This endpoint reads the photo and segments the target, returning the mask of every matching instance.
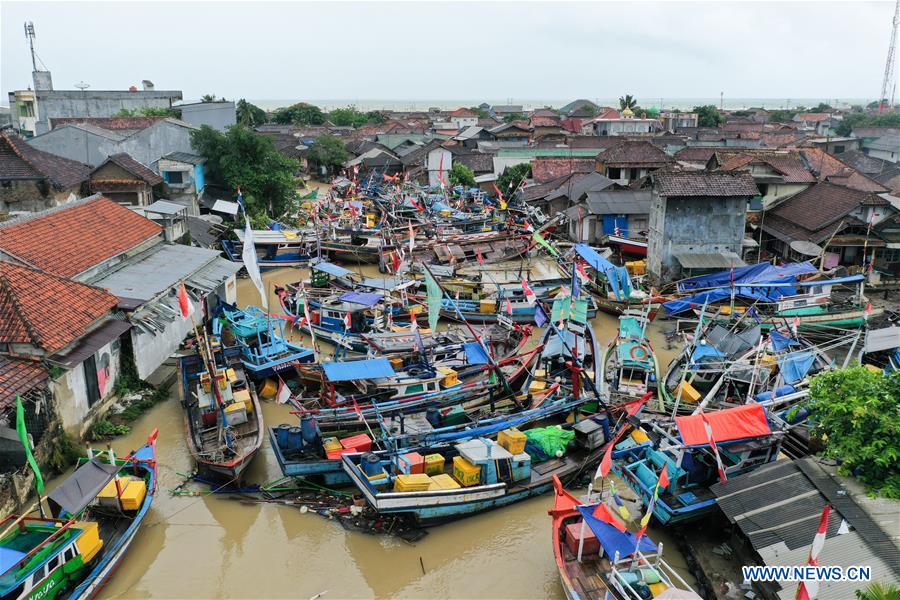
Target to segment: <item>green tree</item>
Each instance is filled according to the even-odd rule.
[[[210,180],[231,189],[241,187],[248,213],[252,215],[268,215],[274,219],[295,211],[297,203],[296,184],[294,176],[300,165],[296,160],[288,158],[276,150],[270,138],[256,133],[239,123],[223,133],[205,125],[190,133],[192,145],[197,152],[207,158],[207,172]]]
[[[630,94],[626,94],[625,96],[619,98],[620,111],[621,110],[629,109],[633,111],[638,105],[637,99]]]
[[[777,109],[775,110],[769,111],[769,122],[776,123],[785,123],[791,121],[797,113],[797,110],[785,109]]]
[[[380,124],[386,122],[387,118],[383,112],[376,110],[368,111],[366,114],[367,123]]]
[[[873,582],[863,589],[854,591],[858,600],[900,600],[900,586],[894,583],[877,582]]]
[[[209,103],[216,102],[217,98],[215,94],[204,94],[201,98],[201,103]]]
[[[716,127],[725,121],[724,117],[714,105],[705,105],[701,106],[695,106],[692,111],[698,114],[698,126],[703,127]]]
[[[479,106],[468,107],[470,108],[468,109],[477,114],[479,118],[490,118],[490,115],[488,111],[484,109]]]
[[[152,107],[146,107],[138,109],[130,109],[122,108],[115,114],[112,116],[119,117],[170,117],[177,118],[181,116],[178,111],[170,108]]]
[[[843,474],[853,474],[873,492],[892,499],[900,499],[900,447],[896,444],[900,436],[900,414],[897,409],[897,400],[900,396],[900,372],[896,371],[886,375],[857,366],[820,374],[812,379],[808,405],[815,422],[814,435],[824,443],[825,455],[842,461],[840,469]]]
[[[288,107],[279,108],[273,115],[272,121],[281,124],[290,124],[303,126],[320,125],[324,123],[326,119],[325,115],[319,107],[306,103],[301,102]]]
[[[502,118],[503,121],[508,123],[511,122],[525,119],[524,115],[520,113],[506,113]]]
[[[883,99],[881,102],[877,101],[873,101],[867,104],[866,107],[867,109],[872,110],[878,109],[882,103],[886,104],[889,102],[888,99]]]
[[[531,163],[521,163],[519,164],[505,168],[502,174],[498,177],[497,186],[504,195],[508,197],[510,193],[516,190],[523,180],[532,177]]]
[[[881,114],[859,113],[852,113],[844,116],[844,117],[835,129],[838,136],[846,136],[850,134],[854,128],[865,127],[900,127],[900,112],[892,112]]]
[[[454,187],[458,185],[461,185],[467,188],[471,188],[476,186],[474,170],[459,162],[454,162],[448,174],[450,184]]]
[[[317,138],[308,153],[308,160],[315,162],[326,167],[330,173],[344,164],[348,159],[348,154],[343,142],[339,137],[329,134],[323,134]]]
[[[236,117],[237,123],[245,126],[249,128],[253,128],[265,123],[267,119],[265,111],[257,106],[248,102],[244,99],[240,99],[236,106]]]
[[[732,116],[741,117],[747,117],[752,115],[753,113],[751,111],[745,110],[739,110],[735,111],[732,111],[731,114]]]
[[[821,101],[818,105],[809,109],[808,112],[813,113],[824,113],[829,112],[833,110],[832,106]]]
[[[361,112],[353,106],[342,108],[336,108],[329,113],[328,118],[334,125],[343,126],[359,127],[365,124],[368,120],[367,114]]]

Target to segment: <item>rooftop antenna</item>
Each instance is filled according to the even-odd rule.
[[[34,47],[35,30],[34,27],[33,22],[29,21],[24,23],[24,28],[25,34],[29,44],[30,50],[33,66],[33,71],[37,71],[35,54]]]

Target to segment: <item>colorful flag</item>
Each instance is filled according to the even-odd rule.
[[[544,312],[540,305],[536,305],[535,312],[535,324],[539,327],[544,327],[548,321],[548,317]]]
[[[530,287],[523,276],[521,279],[522,290],[529,305],[535,305],[536,301],[536,295]]]
[[[586,270],[583,262],[577,260],[576,265],[576,269],[580,276],[586,281],[590,281],[590,278]]]
[[[619,430],[614,437],[608,444],[594,477],[594,479],[601,478],[605,478],[611,470],[611,455],[615,445],[626,429],[623,425]],[[649,393],[639,399],[629,403],[626,412],[626,416],[629,417],[636,415],[653,393]]]
[[[580,280],[577,273],[577,270],[573,270],[572,283],[572,299],[576,300],[580,298]]]
[[[417,321],[416,314],[415,312],[410,312],[410,329],[414,331],[418,329],[418,325]]]
[[[398,252],[393,252],[392,255],[393,270],[395,274],[399,273],[401,265],[401,261]]]
[[[659,492],[660,488],[664,488],[668,486],[670,482],[667,472],[668,465],[664,464],[654,488],[653,496],[651,498],[648,504],[646,513],[640,521],[641,527],[636,535],[638,542],[645,533],[652,515],[653,510],[658,499]]]
[[[33,455],[31,445],[28,436],[25,421],[25,411],[20,396],[16,396],[16,429],[20,439],[24,447],[27,461],[33,470],[35,477],[35,485],[39,498],[43,496],[44,488],[44,482],[37,463]]]
[[[507,314],[511,316],[513,313],[513,309],[510,298],[506,296],[506,310]]]
[[[251,280],[257,289],[260,295],[262,305],[265,311],[268,312],[268,301],[258,264],[258,259],[254,242],[253,235],[249,220],[245,211],[244,215],[245,221],[245,230],[243,242],[242,259],[245,268]]]
[[[622,532],[626,532],[626,525],[623,523],[611,513],[606,505],[601,502],[597,505],[592,513],[593,517],[610,525]]]
[[[552,256],[556,257],[560,254],[552,247],[546,239],[541,236],[539,232],[535,231],[532,236],[533,240],[548,250]]]
[[[727,478],[721,458],[714,440],[711,426],[704,412],[701,409],[700,413],[704,426],[708,441],[710,445],[717,463],[718,474],[721,482],[727,482]]]
[[[182,282],[179,289],[178,298],[179,306],[181,311],[182,317],[186,319],[194,313],[194,307],[187,293],[183,282]]]
[[[344,320],[345,330],[348,331],[351,329],[352,325],[352,316],[350,312],[348,311],[345,315]]]
[[[432,331],[436,331],[436,327],[439,319],[443,293],[439,285],[427,270],[425,273],[425,279],[427,291],[427,303],[429,311],[428,319],[429,323],[429,327]]]
[[[479,249],[476,252],[476,257],[479,264],[483,266],[484,264],[484,259],[482,254]]]
[[[826,539],[831,506],[827,503],[823,509],[818,528],[812,544],[807,564],[809,566],[818,566],[818,558],[824,546]],[[798,587],[796,598],[798,600],[815,600],[819,589],[819,582],[814,580],[809,581],[801,581]]]

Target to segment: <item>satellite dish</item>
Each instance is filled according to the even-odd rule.
[[[82,81],[73,85],[75,87],[83,91],[91,86],[90,85],[86,83]]]

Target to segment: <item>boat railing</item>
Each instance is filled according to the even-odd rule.
[[[647,554],[637,551],[631,555],[621,559],[618,552],[615,553],[611,566],[611,580],[620,592],[631,598],[642,600],[642,598],[623,574],[625,572],[632,572],[641,568],[651,568],[667,586],[685,590],[692,590],[690,586],[678,572],[662,558],[663,544],[659,543],[656,552]],[[619,569],[620,565],[626,568]]]

